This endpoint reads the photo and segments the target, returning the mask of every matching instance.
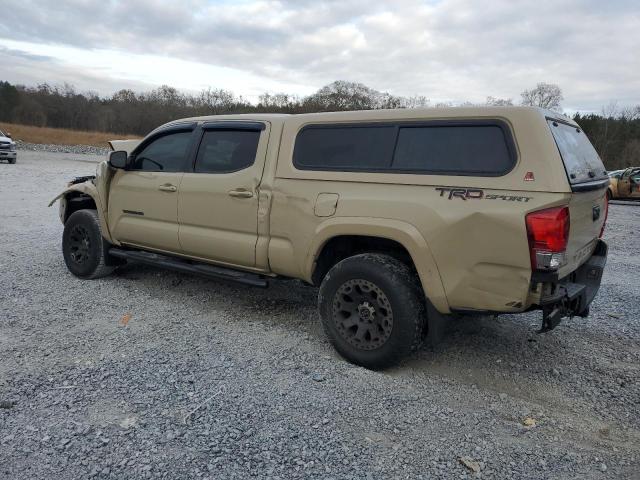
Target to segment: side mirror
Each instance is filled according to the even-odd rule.
[[[11,139],[12,137],[11,133],[7,132],[5,132],[6,137]]]
[[[110,152],[109,157],[108,163],[112,168],[123,169],[126,167],[128,155],[126,151],[116,151]]]

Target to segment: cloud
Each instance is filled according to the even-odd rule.
[[[269,79],[272,85],[293,85],[314,89],[335,79],[358,80],[374,88],[404,95],[423,94],[435,100],[481,101],[487,96],[519,98],[519,92],[541,81],[558,83],[565,92],[565,105],[570,108],[595,109],[613,99],[625,104],[640,103],[640,57],[634,47],[640,43],[640,12],[635,1],[558,0],[477,2],[473,0],[400,0],[381,2],[358,0],[323,1],[263,0],[225,1],[187,0],[182,2],[74,0],[45,4],[31,0],[6,0],[0,24],[0,37],[48,45],[53,44],[177,59],[231,69],[258,78]],[[203,82],[217,87],[215,77]]]
[[[0,64],[5,67],[0,74],[0,80],[8,81],[14,84],[21,84],[31,86],[46,83],[53,85],[62,85],[66,83],[72,84],[80,90],[86,92],[110,93],[123,88],[129,88],[135,90],[146,90],[153,86],[142,82],[110,77],[101,75],[99,71],[95,71],[77,66],[69,65],[59,61],[55,56],[34,54],[25,50],[3,47],[0,43]]]
[[[6,65],[10,65],[17,61],[25,60],[29,62],[52,62],[56,60],[52,57],[43,55],[34,54],[24,51],[17,49],[12,49],[0,46],[0,58],[2,58],[2,64]]]
[[[249,100],[257,101],[259,96],[266,91],[297,91],[303,94],[311,94],[315,89],[302,85],[276,81],[241,70],[157,55],[129,53],[115,50],[93,49],[15,41],[0,38],[0,64],[11,66],[4,75],[4,80],[31,85],[45,82],[51,84],[71,83],[81,91],[95,91],[106,96],[121,88],[128,88],[140,91],[156,87],[162,83],[194,92],[213,86],[240,93]]]

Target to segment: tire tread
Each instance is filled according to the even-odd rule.
[[[419,349],[422,344],[426,327],[426,305],[424,295],[417,275],[411,267],[401,262],[392,256],[380,253],[364,253],[346,258],[331,268],[323,280],[318,297],[318,302],[324,330],[330,341],[338,351],[342,355],[349,361],[374,370],[387,368],[400,362],[403,358]],[[327,290],[334,277],[341,276],[346,269],[358,269],[359,265],[366,269],[371,267],[384,273],[395,288],[394,294],[405,312],[404,321],[411,322],[412,333],[408,336],[410,340],[407,344],[395,348],[376,357],[369,353],[362,353],[345,347],[337,336],[330,323],[333,322],[331,313],[333,298]],[[398,312],[394,311],[394,317]]]
[[[67,219],[67,223],[73,220],[74,221],[81,219],[89,224],[94,229],[98,232],[101,241],[98,253],[98,264],[92,272],[86,275],[79,276],[80,278],[87,279],[96,279],[104,277],[110,274],[115,270],[116,266],[110,266],[106,264],[106,249],[108,245],[103,236],[97,211],[92,209],[82,209],[75,212]]]

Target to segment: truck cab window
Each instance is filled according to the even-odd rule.
[[[153,171],[168,172],[178,172],[183,170],[192,135],[191,131],[171,133],[155,139],[148,144],[140,151],[135,154],[129,169],[132,170]]]
[[[195,166],[195,172],[202,173],[226,173],[238,171],[250,167],[254,163],[261,131],[243,130],[205,130],[198,151]]]

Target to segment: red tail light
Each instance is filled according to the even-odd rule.
[[[569,236],[570,224],[569,207],[555,207],[526,214],[526,223],[531,259],[531,266],[533,270],[555,270],[565,263],[565,254]]]

